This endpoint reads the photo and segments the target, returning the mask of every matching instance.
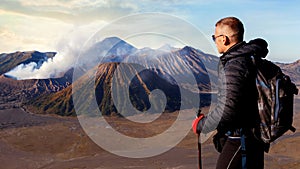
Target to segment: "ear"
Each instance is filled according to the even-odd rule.
[[[224,36],[223,40],[223,44],[226,46],[230,44],[230,38],[229,40],[228,36]]]

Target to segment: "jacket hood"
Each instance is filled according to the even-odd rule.
[[[258,38],[253,40],[252,40],[247,43],[246,42],[242,42],[234,46],[221,56],[221,60],[224,61],[226,61],[234,57],[247,56],[253,56],[263,58],[265,58],[268,53],[268,44],[265,40]]]

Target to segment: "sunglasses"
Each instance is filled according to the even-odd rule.
[[[213,35],[212,34],[212,39],[215,43],[215,41],[218,37],[225,36],[227,35],[221,35],[223,34],[217,36]]]

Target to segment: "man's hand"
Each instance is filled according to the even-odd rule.
[[[198,126],[199,122],[204,118],[204,114],[199,113],[198,112],[197,117],[193,122],[192,124],[193,132],[196,134],[200,134],[201,131],[199,131]]]

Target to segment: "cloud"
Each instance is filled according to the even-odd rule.
[[[42,19],[35,17],[20,15],[15,15],[8,14],[4,15],[0,15],[0,22],[4,22],[0,26],[0,43],[2,47],[0,52],[13,52],[16,50],[38,50],[42,51],[49,50],[55,50],[55,44],[66,32],[72,25],[57,21],[53,21],[52,19]]]
[[[1,0],[0,11],[0,42],[1,46],[0,53],[5,52],[13,52],[16,50],[32,50],[51,51],[57,49],[57,43],[67,34],[74,29],[85,27],[94,23],[98,23],[100,28],[105,23],[109,23],[121,17],[133,14],[148,12],[153,12],[166,13],[183,18],[188,20],[203,30],[209,36],[212,32],[214,22],[223,16],[235,15],[241,18],[245,23],[247,31],[247,36],[254,37],[259,36],[271,39],[273,44],[278,43],[276,47],[282,45],[281,41],[290,43],[284,43],[285,47],[277,48],[275,50],[283,49],[275,53],[280,57],[286,51],[294,51],[294,54],[290,53],[294,58],[299,57],[295,54],[299,53],[295,40],[298,36],[297,29],[299,26],[299,17],[298,2],[272,1],[243,1],[231,0],[230,3],[217,0],[210,1],[198,0],[190,0],[186,1],[176,0],[142,0],[138,1],[134,0],[38,0]],[[249,13],[255,13],[258,15],[249,15]]]
[[[86,40],[94,33],[99,30],[105,25],[118,18],[129,14],[141,12],[158,11],[162,9],[167,12],[176,10],[170,6],[174,3],[179,5],[180,1],[166,1],[160,2],[156,1],[144,0],[138,3],[133,0],[121,1],[123,0],[85,0],[81,1],[75,0],[37,0],[3,0],[0,9],[0,23],[3,22],[5,24],[0,24],[0,43],[4,44],[1,49],[0,53],[4,52],[27,51],[37,50],[43,52],[53,51],[57,52],[57,56],[43,65],[40,69],[30,69],[31,64],[25,69],[28,73],[21,78],[47,78],[51,74],[56,74],[57,71],[64,71],[71,67],[74,62],[74,58],[79,52]],[[135,22],[138,28],[144,23],[143,19]],[[126,30],[126,24],[121,25]],[[154,23],[148,23],[147,25],[156,24]],[[43,72],[47,72],[47,77]],[[161,28],[165,30],[170,28]],[[152,40],[156,42],[160,40]]]
[[[0,52],[13,52],[16,50],[23,50],[56,51],[56,45],[63,37],[66,34],[75,27],[86,27],[94,23],[99,23],[98,30],[102,27],[104,23],[108,23],[117,18],[138,12],[158,11],[164,7],[166,12],[176,9],[170,5],[174,2],[173,6],[182,2],[176,0],[157,2],[159,1],[145,0],[138,3],[133,0],[122,1],[122,0],[52,0],[2,0],[0,8],[0,28],[4,33],[0,34],[0,43],[4,44],[0,50]]]
[[[85,23],[92,22],[99,19],[107,21],[110,21],[123,16],[135,13],[144,12],[165,12],[171,14],[178,14],[180,13],[185,14],[188,10],[187,6],[206,3],[205,1],[200,1],[192,0],[188,1],[172,0],[166,0],[162,1],[156,0],[143,0],[139,1],[133,0],[79,0],[34,0],[2,0],[0,8],[5,11],[17,13],[25,15],[50,18],[60,20],[64,22],[80,24]]]
[[[81,1],[75,0],[51,0],[53,1],[45,0],[37,0],[39,1],[33,0],[25,0],[23,1],[19,0],[19,3],[23,5],[23,6],[46,7],[64,8],[69,9],[80,8],[96,6],[101,6],[105,7],[110,6],[111,1],[105,0],[97,0],[99,1],[91,0],[79,0]]]
[[[136,11],[137,7],[136,2],[126,2],[119,0],[107,1],[109,0],[97,0],[99,1],[91,0],[85,0],[81,1],[75,0],[71,0],[67,1],[63,0],[52,0],[54,1],[42,0],[37,1],[35,0],[3,0],[0,9],[5,10],[3,11],[18,13],[31,16],[51,18],[65,22],[74,23],[78,24],[92,22],[99,19],[107,21],[115,18],[123,16]]]

